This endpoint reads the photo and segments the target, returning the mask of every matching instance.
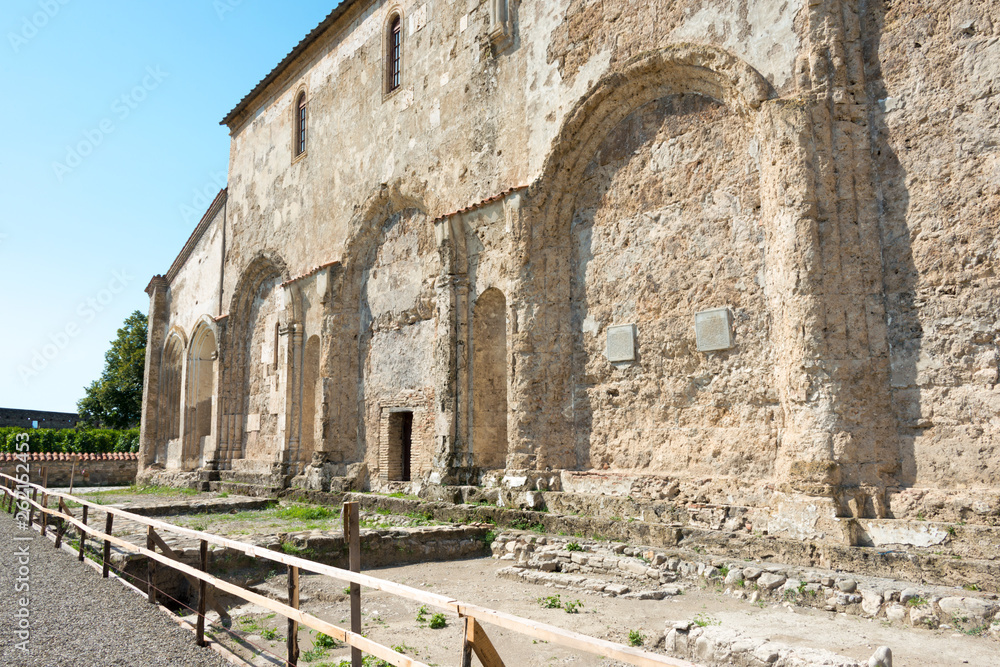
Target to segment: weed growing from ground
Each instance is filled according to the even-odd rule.
[[[537,599],[538,602],[542,608],[551,609],[557,609],[562,607],[560,595],[555,595],[553,596],[541,597]]]
[[[638,630],[633,629],[629,631],[628,640],[630,646],[634,647],[638,647],[643,645],[646,639],[644,635]]]
[[[432,629],[439,629],[447,627],[447,619],[443,613],[435,613],[431,618],[429,622],[429,627]]]
[[[583,551],[583,548],[576,542],[570,542],[566,545],[565,550],[572,552],[576,552]]]
[[[415,621],[422,626],[427,622],[427,615],[429,611],[425,605],[422,605],[418,610],[418,612]]]
[[[574,601],[568,601],[564,603],[563,608],[566,613],[573,614],[579,613],[579,609],[584,606],[582,602],[578,599]]]
[[[694,617],[693,622],[696,625],[700,627],[716,626],[721,625],[721,621],[705,614],[699,613]]]

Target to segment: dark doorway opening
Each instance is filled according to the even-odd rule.
[[[390,436],[390,456],[389,469],[391,481],[402,481],[407,482],[411,481],[412,440],[413,424],[413,411],[401,411],[390,414],[389,432]]]

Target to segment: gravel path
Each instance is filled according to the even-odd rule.
[[[99,573],[64,552],[55,550],[52,542],[35,532],[21,532],[8,513],[0,514],[0,666],[60,667],[134,666],[141,667],[231,666],[211,649],[197,647],[194,635],[116,581],[102,579]],[[30,594],[27,606],[31,628],[26,653],[16,648],[21,639],[15,636],[18,624],[17,613],[24,593],[15,591],[20,566],[15,552],[26,545],[29,549],[29,575]],[[30,541],[14,541],[18,538],[31,537]]]

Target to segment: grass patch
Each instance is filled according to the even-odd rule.
[[[919,596],[908,599],[906,604],[911,607],[918,607],[925,606],[928,604],[927,600]]]
[[[700,627],[716,626],[721,625],[721,621],[705,614],[698,613],[694,618],[692,622],[696,625]]]
[[[276,629],[272,628],[267,628],[259,632],[262,638],[268,641],[283,641],[284,639]]]
[[[304,521],[313,521],[338,517],[340,512],[323,506],[307,505],[299,505],[297,504],[284,507],[275,512],[275,516],[284,519]]]

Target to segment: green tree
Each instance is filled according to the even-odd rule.
[[[100,378],[85,388],[85,396],[78,403],[78,410],[83,424],[90,427],[102,426],[117,429],[126,429],[136,426],[140,423],[147,335],[147,316],[138,310],[127,317],[105,356],[105,367]]]

